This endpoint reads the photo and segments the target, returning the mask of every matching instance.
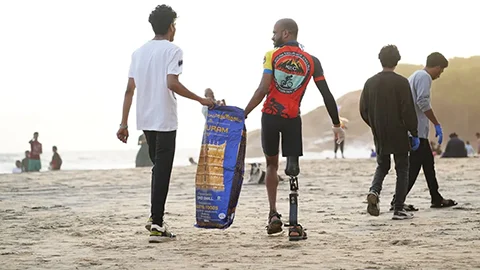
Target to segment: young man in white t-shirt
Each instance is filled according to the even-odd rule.
[[[179,82],[178,77],[182,72],[183,64],[183,53],[181,49],[172,43],[175,33],[175,21],[178,15],[170,6],[158,5],[150,15],[149,20],[155,33],[155,37],[135,51],[132,56],[128,82],[124,100],[122,119],[117,135],[118,139],[126,143],[129,136],[127,122],[135,88],[138,89],[136,109],[138,130],[143,130],[149,146],[149,154],[154,166],[152,170],[151,215],[146,227],[150,232],[149,242],[154,243],[170,239],[175,239],[175,235],[167,229],[163,220],[166,199],[168,192],[175,151],[177,123],[177,102],[175,94],[194,100],[205,106],[213,107],[214,103],[212,99],[202,98],[191,92]]]

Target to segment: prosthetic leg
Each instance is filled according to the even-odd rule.
[[[289,224],[284,225],[289,227],[289,241],[295,241],[307,239],[307,236],[302,226],[298,222],[297,218],[298,210],[298,176],[300,172],[299,163],[299,156],[288,156],[287,159],[287,163],[285,171],[285,174],[290,177],[290,190],[289,199],[290,205],[289,220]]]

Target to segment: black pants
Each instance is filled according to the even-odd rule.
[[[422,168],[426,179],[430,194],[432,204],[437,204],[442,202],[443,198],[438,190],[439,188],[434,166],[434,157],[428,139],[420,138],[420,144],[419,148],[415,151],[411,151],[409,159],[410,166],[409,171],[409,182],[408,186],[407,195],[415,184],[417,178],[421,168]],[[394,195],[394,199],[392,202],[396,199]]]
[[[403,154],[394,154],[395,166],[396,173],[397,177],[396,183],[395,194],[396,198],[398,198],[395,202],[395,210],[402,210],[407,193],[409,168],[409,163],[408,152]],[[370,190],[380,195],[385,177],[388,173],[391,167],[391,161],[390,154],[385,155],[377,155],[377,166],[372,183]]]
[[[175,152],[176,140],[176,131],[165,132],[151,131],[144,131],[145,136],[149,147],[149,156],[153,163],[151,187],[151,216],[153,220],[153,223],[163,227],[163,218],[165,209],[165,205],[169,187]]]

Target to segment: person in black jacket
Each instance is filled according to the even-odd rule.
[[[376,216],[380,215],[379,197],[384,179],[391,166],[390,154],[394,155],[397,178],[395,193],[396,197],[393,219],[397,220],[413,218],[413,214],[404,211],[404,203],[408,186],[408,172],[409,168],[408,157],[411,148],[408,131],[412,137],[412,149],[417,150],[419,143],[417,126],[418,124],[409,83],[406,78],[394,72],[401,57],[396,45],[389,45],[382,48],[379,54],[379,59],[382,65],[383,70],[367,80],[360,98],[360,113],[362,118],[372,131],[377,155],[377,166],[369,193],[367,197],[368,205],[367,210],[370,215]]]

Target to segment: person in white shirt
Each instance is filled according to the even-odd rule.
[[[177,16],[176,12],[168,5],[159,5],[150,13],[149,20],[155,34],[154,38],[143,45],[132,54],[128,83],[124,98],[122,118],[117,137],[120,141],[126,143],[129,135],[127,123],[135,89],[137,89],[136,111],[137,129],[144,132],[149,148],[149,155],[154,165],[152,170],[151,215],[145,227],[150,231],[149,242],[156,243],[170,239],[175,239],[175,235],[167,229],[163,220],[166,200],[168,192],[175,151],[176,139],[176,131],[178,126],[177,111],[177,101],[176,94],[196,101],[205,106],[214,107],[214,100],[200,97],[190,91],[180,82],[178,77],[182,73],[183,63],[183,51],[176,45],[172,43],[176,32],[175,23]]]
[[[13,168],[12,172],[13,174],[17,174],[22,173],[22,162],[19,160],[17,160],[15,164],[16,166],[17,167]]]
[[[467,156],[472,157],[476,155],[475,151],[473,147],[470,143],[471,142],[467,141],[465,147],[467,152]]]

